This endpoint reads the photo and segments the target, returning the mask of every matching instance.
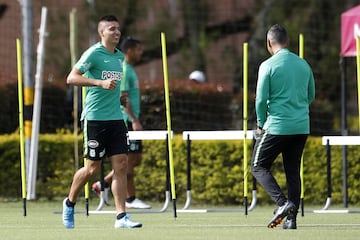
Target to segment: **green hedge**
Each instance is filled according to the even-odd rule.
[[[243,204],[243,141],[192,141],[192,198],[194,203],[207,204]],[[59,133],[40,135],[39,142],[38,175],[37,184],[37,197],[50,199],[66,196],[75,170],[74,164],[73,147],[74,138],[72,134]],[[163,202],[165,186],[166,150],[164,141],[144,141],[143,163],[137,169],[136,184],[138,197],[145,200]],[[309,204],[324,204],[327,196],[326,157],[326,148],[322,146],[320,137],[309,137],[304,154],[304,168],[305,202]],[[0,195],[1,199],[10,198],[21,198],[20,158],[18,136],[14,134],[0,136],[0,164],[3,168],[0,172]],[[177,199],[181,202],[185,201],[187,184],[186,175],[186,141],[182,140],[180,135],[175,137],[173,148]],[[357,146],[348,146],[348,186],[349,204],[357,204],[360,200],[360,153]],[[342,147],[332,146],[332,178],[333,188],[332,199],[333,203],[342,203]],[[274,163],[274,172],[281,186],[285,186],[285,180],[280,159]],[[258,204],[264,204],[272,203],[272,201],[259,185],[258,190]],[[248,181],[249,197],[251,200],[252,177],[249,171]],[[249,160],[251,152],[251,142],[249,142]],[[108,171],[110,166],[107,160],[105,166]],[[81,144],[81,137],[78,138]]]

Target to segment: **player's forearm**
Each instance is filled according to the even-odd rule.
[[[266,99],[262,99],[259,97],[257,97],[255,101],[255,105],[257,120],[257,126],[262,127],[263,127],[264,124],[267,118],[267,106]]]
[[[138,120],[134,113],[133,112],[129,102],[128,103],[127,105],[124,109],[125,113],[127,114],[131,122],[135,122],[138,121]]]
[[[84,77],[78,70],[74,69],[70,72],[70,73],[67,78],[67,84],[79,86],[101,86],[101,80],[100,80],[89,78]]]

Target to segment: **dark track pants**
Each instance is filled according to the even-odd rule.
[[[291,200],[299,209],[301,188],[300,175],[300,167],[303,150],[307,139],[307,135],[271,135],[264,131],[256,140],[252,156],[251,167],[252,173],[253,175],[259,183],[272,198],[278,206],[282,206],[287,199]],[[280,153],[282,154],[284,171],[285,171],[287,188],[288,194],[288,198],[284,194],[270,170],[273,163]]]

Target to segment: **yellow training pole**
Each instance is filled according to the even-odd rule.
[[[21,44],[20,39],[16,39],[17,57],[18,79],[18,91],[19,113],[19,118],[20,146],[21,168],[22,195],[23,201],[23,215],[26,216],[26,183],[25,150],[25,143],[24,128],[23,107],[23,89],[22,68],[22,63]]]
[[[70,27],[70,35],[69,39],[71,59],[71,63],[72,67],[76,62],[77,58],[77,21],[77,11],[74,7],[70,13],[69,17]],[[78,93],[78,86],[73,86],[73,106],[74,128],[74,149],[75,167],[76,171],[79,167],[78,138],[78,102],[79,98]],[[86,215],[89,216],[89,188],[88,181],[85,185],[85,189],[84,191]],[[82,102],[84,103],[84,97],[85,87],[82,88],[83,96]],[[86,157],[83,160],[85,167],[86,163]]]
[[[86,215],[89,216],[89,184],[88,181],[85,185],[85,203],[86,211]],[[86,87],[82,87],[82,105],[84,106],[85,99],[86,93]],[[83,162],[84,162],[84,166],[86,166],[87,162],[86,157],[84,157]],[[84,120],[84,124],[87,124],[86,121],[87,120]],[[84,128],[85,129],[86,129],[85,125]]]
[[[176,210],[176,202],[175,183],[174,172],[173,157],[172,144],[171,129],[171,125],[170,104],[169,94],[168,77],[168,68],[167,63],[166,42],[166,38],[164,33],[162,31],[161,35],[162,55],[163,64],[164,82],[165,93],[166,113],[167,126],[168,138],[169,162],[170,171],[171,191],[174,209],[174,215],[175,219],[177,217]]]
[[[248,44],[246,41],[243,45],[243,128],[244,134],[243,147],[244,161],[243,165],[244,177],[244,197],[245,215],[247,215],[247,209],[248,201],[247,197],[248,189],[248,156],[247,139],[248,107]]]
[[[78,58],[78,53],[77,48],[78,44],[77,29],[77,12],[76,8],[73,8],[70,13],[69,17],[70,27],[69,41],[70,49],[71,62],[71,66],[75,65]],[[78,136],[78,128],[79,130],[78,121],[79,121],[78,116],[78,106],[79,101],[78,90],[78,86],[72,86],[73,90],[73,124],[74,146],[74,151],[75,169],[79,169],[79,165]]]
[[[357,35],[356,38],[356,56],[357,70],[357,74],[358,96],[358,111],[359,119],[358,117],[359,125],[359,132],[360,130],[360,36]]]
[[[304,58],[304,39],[303,34],[299,34],[299,56],[300,58]]]
[[[301,158],[300,172],[301,186],[300,204],[301,206],[301,213],[303,217],[304,215],[304,177],[303,170],[304,172],[303,165],[303,155]],[[300,58],[304,58],[304,39],[303,34],[299,34],[299,56]]]

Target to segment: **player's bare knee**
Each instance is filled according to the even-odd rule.
[[[88,171],[88,175],[90,176],[93,176],[98,172],[99,168],[94,166],[95,167],[89,167],[87,173]]]

